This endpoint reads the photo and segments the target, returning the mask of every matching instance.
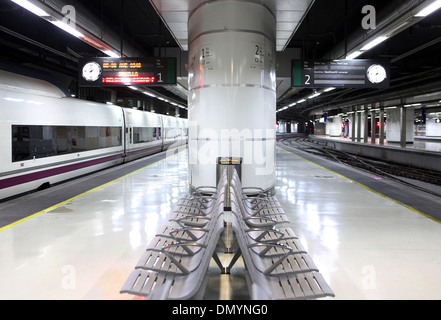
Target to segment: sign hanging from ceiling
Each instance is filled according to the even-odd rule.
[[[157,86],[175,84],[177,80],[176,73],[176,58],[87,58],[79,60],[79,86],[88,87],[133,86]]]
[[[358,60],[292,60],[292,87],[313,88],[327,88],[331,87],[352,88],[386,88],[390,87],[390,66],[387,60],[356,59]]]

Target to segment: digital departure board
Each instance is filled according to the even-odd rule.
[[[176,84],[176,58],[89,58],[79,60],[79,86],[99,87],[116,86],[158,86],[163,85]]]
[[[315,88],[341,87],[346,88],[388,88],[390,85],[390,66],[388,61],[382,60],[375,60],[360,59],[356,60],[292,60],[292,87]]]

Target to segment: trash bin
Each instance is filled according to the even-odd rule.
[[[231,210],[230,191],[230,186],[231,178],[233,173],[233,169],[237,169],[236,170],[240,179],[241,179],[241,172],[242,158],[238,157],[218,157],[217,161],[216,184],[218,184],[223,173],[226,168],[227,172],[227,181],[225,193],[225,199],[224,206],[227,211]]]

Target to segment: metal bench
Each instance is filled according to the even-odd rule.
[[[247,278],[252,299],[259,300],[269,300],[314,299],[323,297],[334,296],[332,290],[318,271],[312,260],[301,245],[291,228],[287,227],[275,229],[276,221],[256,227],[249,224],[249,212],[242,212],[250,209],[242,203],[245,200],[240,182],[235,179],[230,188],[231,207],[233,228],[240,249],[233,258],[228,268],[232,268],[237,259],[242,255],[247,272]],[[267,204],[275,200],[271,198]]]
[[[185,206],[185,211],[180,207],[173,212],[169,225],[163,226],[159,229],[157,234],[148,247],[123,286],[120,292],[146,297],[146,299],[159,300],[167,299],[174,300],[198,299],[203,296],[209,264],[213,257],[218,264],[221,264],[216,254],[215,250],[224,227],[223,215],[224,207],[224,197],[226,178],[225,172],[218,185],[215,195],[208,201],[204,201],[197,195],[187,196],[180,200],[180,204],[190,199],[196,206]],[[205,205],[200,206],[201,202]]]
[[[231,182],[231,187],[236,190],[237,190],[236,195],[241,197],[237,199],[236,203],[240,208],[243,218],[248,225],[252,227],[272,227],[279,224],[286,224],[290,222],[275,196],[268,200],[260,195],[256,198],[251,199],[244,193],[237,173],[234,171]],[[241,192],[238,195],[237,192]]]

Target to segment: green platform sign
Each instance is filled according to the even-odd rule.
[[[390,66],[388,60],[357,59],[359,60],[292,60],[292,87],[311,88],[326,88],[330,87],[353,88],[388,88],[390,85]]]

